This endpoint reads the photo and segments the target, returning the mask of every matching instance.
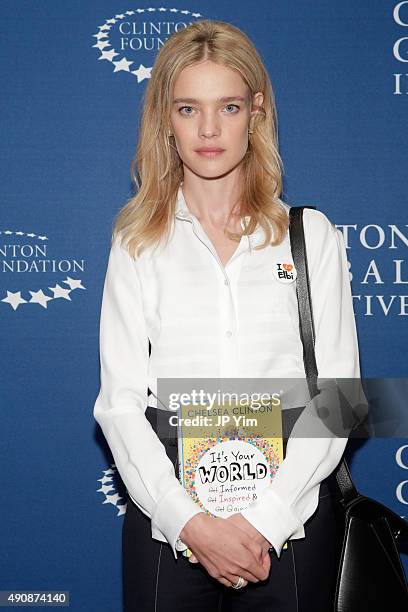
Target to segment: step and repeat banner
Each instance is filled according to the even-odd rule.
[[[408,284],[407,154],[408,101],[408,1],[369,0],[334,2],[301,0],[244,2],[213,1],[178,4],[108,0],[54,1],[3,0],[1,7],[1,172],[0,231],[1,413],[0,433],[2,492],[0,530],[0,590],[69,592],[69,605],[74,611],[119,612],[122,608],[121,528],[126,509],[124,489],[107,444],[91,412],[99,389],[99,315],[114,216],[131,193],[130,164],[136,146],[142,99],[158,50],[171,34],[202,18],[225,20],[245,31],[257,47],[271,77],[278,109],[280,150],[285,169],[283,199],[292,205],[312,205],[323,211],[344,234],[350,270],[363,378],[399,379],[398,393],[390,382],[390,401],[406,408]],[[350,441],[346,454],[357,488],[408,518],[408,438],[403,433]]]

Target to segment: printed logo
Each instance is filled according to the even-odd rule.
[[[71,294],[78,289],[85,290],[81,279],[76,276],[84,274],[84,259],[58,258],[49,253],[48,236],[32,232],[14,231],[7,229],[0,231],[0,250],[3,278],[7,284],[7,288],[0,298],[0,302],[16,311],[19,306],[29,304],[48,308],[48,302],[52,303],[59,298],[72,301]]]
[[[408,41],[407,31],[408,25],[408,0],[398,2],[394,7],[393,12],[393,19],[398,28],[397,40],[395,40],[392,50],[393,56],[396,61],[400,62],[397,69],[401,69],[406,70],[405,63],[408,63],[408,53],[407,49]],[[393,73],[394,79],[394,95],[403,95],[408,93],[408,73],[397,72],[399,73]]]
[[[279,282],[284,283],[291,283],[296,279],[297,275],[296,269],[293,264],[284,262],[275,262],[273,265],[273,273],[275,277]]]
[[[136,77],[138,84],[145,79],[150,78],[155,56],[159,49],[172,34],[190,25],[193,21],[203,17],[200,13],[182,9],[162,7],[158,8],[150,7],[130,10],[105,20],[103,24],[98,27],[98,32],[92,36],[96,39],[96,44],[91,45],[100,52],[98,60],[106,60],[112,64],[114,73],[126,72]]]
[[[116,516],[120,516],[126,513],[127,503],[117,503],[121,500],[125,498],[116,491],[121,486],[121,481],[116,468],[115,464],[111,464],[111,467],[107,470],[102,470],[103,477],[97,480],[101,483],[101,487],[96,491],[103,493],[104,499],[103,504],[110,504],[114,506],[119,510]]]

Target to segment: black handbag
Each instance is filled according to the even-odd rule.
[[[382,612],[386,609],[395,612],[408,612],[408,588],[398,546],[404,540],[408,538],[408,523],[386,506],[359,493],[354,484],[344,456],[334,474],[341,493],[341,503],[345,512],[345,528],[341,554],[339,561],[333,611],[338,612]],[[318,374],[314,351],[315,335],[303,224],[303,208],[317,208],[313,206],[290,207],[289,214],[290,223],[289,230],[293,261],[297,271],[296,290],[298,301],[300,335],[302,340],[305,370],[311,399],[318,393],[317,380]]]

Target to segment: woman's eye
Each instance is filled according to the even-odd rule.
[[[182,114],[192,114],[190,113],[182,113],[180,112],[184,109],[192,109],[192,107],[190,106],[184,106],[179,108],[179,112]]]
[[[182,114],[186,115],[190,115],[193,113],[191,112],[181,112],[183,111],[187,110],[185,109],[194,110],[193,107],[189,106],[183,106],[178,109],[179,113]],[[234,108],[238,110],[236,112],[238,112],[240,107],[238,105],[234,104],[229,104],[223,108],[227,109],[230,108]],[[235,112],[231,112],[227,112],[227,114],[235,114]]]
[[[238,110],[239,110],[239,106],[234,104],[230,104],[225,107],[226,108],[230,107],[234,107]],[[235,114],[233,113],[227,113],[230,114]]]

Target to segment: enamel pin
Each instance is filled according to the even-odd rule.
[[[296,279],[297,273],[296,269],[293,263],[283,262],[273,262],[273,273],[275,277],[279,282],[286,283],[291,283]]]

